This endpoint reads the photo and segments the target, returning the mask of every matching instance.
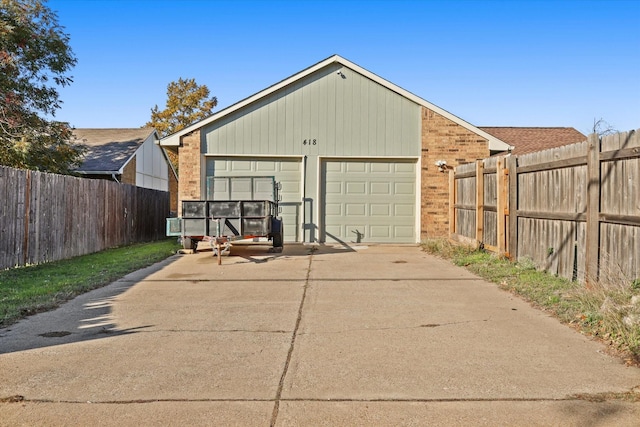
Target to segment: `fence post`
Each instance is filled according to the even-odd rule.
[[[505,169],[505,157],[499,157],[497,161],[496,170],[496,191],[497,199],[496,203],[497,219],[497,241],[498,255],[502,257],[506,252],[506,226],[505,215],[507,215],[507,200],[508,188],[506,180],[507,176]]]
[[[30,217],[30,213],[31,205],[30,207],[31,195],[31,185],[32,175],[31,170],[26,170],[25,191],[24,214],[24,228],[23,251],[23,259],[22,261],[23,265],[27,265],[29,258],[29,249]]]
[[[589,135],[588,139],[587,162],[587,192],[586,233],[586,251],[585,280],[588,285],[597,282],[599,275],[600,220],[599,222],[600,205],[600,137],[595,133]]]
[[[455,234],[456,228],[456,217],[455,213],[456,193],[455,173],[455,169],[449,171],[449,239]]]
[[[517,156],[512,155],[507,158],[507,162],[509,182],[509,197],[508,201],[509,223],[509,234],[507,252],[507,256],[512,260],[517,260],[518,227],[518,219],[517,215],[518,203],[518,187],[517,164]]]
[[[476,236],[475,236],[477,247],[481,247],[484,240],[484,176],[483,172],[484,168],[483,160],[477,160],[476,163]]]

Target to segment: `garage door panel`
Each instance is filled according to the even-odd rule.
[[[378,162],[380,163],[371,163],[370,166],[370,171],[373,173],[379,173],[377,172],[384,173],[390,173],[393,166],[391,163],[382,163]]]
[[[395,204],[393,205],[394,211],[394,215],[397,216],[408,216],[413,217],[414,215],[414,205],[406,204]]]
[[[366,216],[367,211],[367,207],[365,203],[361,203],[355,204],[350,203],[345,205],[346,211],[346,215],[351,216]]]
[[[338,182],[333,182],[331,183],[327,183],[326,186],[326,193],[331,194],[341,194],[342,192],[342,183]]]
[[[395,226],[393,227],[394,231],[394,235],[400,238],[405,237],[405,238],[409,238],[414,236],[414,227],[402,226]]]
[[[346,182],[345,189],[345,193],[348,195],[359,195],[366,194],[366,182]]]
[[[391,206],[388,204],[371,204],[370,207],[370,215],[373,216],[378,216],[387,217],[390,215],[391,211]]]
[[[293,162],[294,161],[290,161],[286,162],[281,162],[279,165],[280,167],[280,171],[285,172],[300,172],[301,170],[301,162],[297,161]]]
[[[388,226],[373,226],[369,227],[369,237],[372,239],[387,239],[392,237],[390,227]]]
[[[361,161],[328,161],[323,164],[324,191],[323,196],[323,225],[326,232],[325,241],[398,243],[403,242],[415,242],[416,194],[416,162],[368,161]]]
[[[325,225],[325,232],[329,241],[338,241],[340,240],[342,235],[343,235],[342,228],[340,225]]]
[[[387,195],[391,194],[391,187],[389,182],[371,182],[370,185],[370,194],[374,194]]]
[[[395,173],[407,173],[413,175],[414,175],[415,171],[415,164],[409,163],[395,163],[396,164],[393,164]]]
[[[363,223],[353,223],[342,226],[342,236],[345,242],[356,242],[365,240],[369,234],[368,226]]]
[[[248,172],[252,170],[252,166],[250,161],[237,161],[235,162],[228,162],[228,169],[231,171],[239,171]]]
[[[348,173],[365,173],[367,169],[365,163],[347,163],[343,164],[347,167],[341,168],[341,169],[346,171]]]
[[[262,194],[270,194],[274,191],[273,190],[272,186],[267,181],[257,180],[256,180],[255,184],[256,188],[256,192]]]
[[[404,195],[413,196],[415,193],[415,185],[412,183],[396,182],[394,187],[394,191],[396,195]]]
[[[278,170],[277,165],[277,164],[271,161],[256,161],[255,164],[255,170],[259,172],[265,172],[265,173],[269,172],[273,173],[277,171]]]
[[[325,211],[330,217],[334,217],[343,215],[342,214],[342,206],[341,204],[337,204],[329,203],[331,204],[326,204]]]
[[[297,197],[300,193],[300,185],[299,181],[282,179],[279,181],[281,185],[280,194],[282,196],[286,196]]]

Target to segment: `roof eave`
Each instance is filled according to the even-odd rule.
[[[82,175],[120,175],[123,173],[120,171],[90,171],[76,170],[73,172]]]

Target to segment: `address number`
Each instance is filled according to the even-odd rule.
[[[303,141],[303,145],[317,145],[317,139],[306,139]]]

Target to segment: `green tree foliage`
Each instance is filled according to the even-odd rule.
[[[167,97],[166,108],[160,111],[157,105],[151,109],[151,120],[144,126],[150,126],[155,128],[162,137],[172,134],[190,125],[211,115],[213,110],[217,104],[217,97],[213,97],[209,98],[210,92],[206,85],[198,85],[194,79],[185,79],[179,78],[178,82],[170,82],[167,88]]]
[[[69,38],[58,23],[57,15],[45,5],[43,0],[0,0],[0,164],[20,168],[25,168],[56,173],[68,173],[81,162],[82,146],[71,143],[72,133],[67,123],[47,119],[44,117],[53,117],[61,105],[57,88],[69,85],[73,79],[67,74],[76,63],[76,59],[69,45]]]
[[[175,133],[188,126],[211,115],[213,110],[217,104],[217,100],[216,96],[209,98],[210,92],[206,85],[198,85],[194,79],[185,79],[179,78],[178,82],[171,82],[167,87],[167,95],[166,108],[161,112],[156,104],[151,110],[151,120],[144,125],[148,127],[154,127],[162,137]],[[177,152],[172,151],[167,151],[168,156],[176,172],[179,172],[179,164]]]

